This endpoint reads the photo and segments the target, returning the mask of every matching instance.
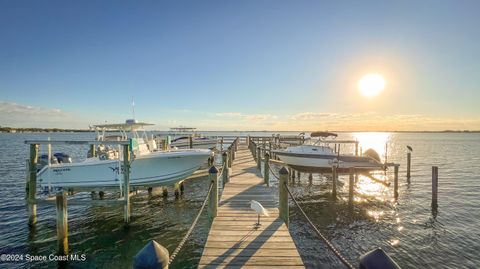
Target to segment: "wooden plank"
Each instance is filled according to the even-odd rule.
[[[248,149],[240,147],[237,158],[232,167],[232,175],[229,182],[225,186],[219,203],[218,214],[213,221],[203,253],[198,268],[304,268],[303,262],[283,220],[279,218],[278,199],[273,191],[264,185],[264,181]],[[269,212],[269,216],[260,217],[261,226],[256,227],[257,215],[250,207],[249,203],[252,199],[261,203]]]

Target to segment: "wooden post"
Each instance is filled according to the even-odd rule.
[[[189,148],[192,149],[193,147],[193,135],[190,135],[189,138]]]
[[[184,193],[185,188],[184,183],[184,181],[181,181],[180,184],[180,194],[183,195]]]
[[[411,154],[409,151],[407,154],[407,183],[410,184],[410,180],[411,174],[410,175],[411,165]]]
[[[310,173],[308,178],[309,180],[309,184],[312,184],[313,182],[313,177],[312,173]]]
[[[269,174],[270,176],[269,162],[270,156],[268,152],[266,154],[265,152],[264,167],[264,182],[269,188]]]
[[[438,206],[438,201],[437,203],[438,197],[438,167],[436,166],[432,166],[432,203],[432,207],[436,209]]]
[[[174,193],[175,199],[178,199],[180,195],[180,187],[179,183],[175,183],[174,186]]]
[[[250,137],[248,134],[246,138],[246,143],[247,147],[250,147]]]
[[[168,188],[166,187],[162,187],[162,194],[163,198],[168,198]]]
[[[282,167],[279,172],[280,176],[279,185],[279,212],[280,218],[284,221],[288,228],[289,224],[289,216],[288,197],[288,193],[286,189],[286,185],[288,181],[288,172],[286,168]]]
[[[68,226],[67,203],[67,196],[65,191],[56,193],[56,205],[57,217],[56,221],[57,225],[57,230],[58,252],[59,255],[68,255],[69,250],[68,249]]]
[[[230,168],[232,167],[233,159],[233,149],[231,145],[228,149],[228,167]]]
[[[301,175],[301,172],[299,171],[297,171],[297,177],[300,182]]]
[[[337,199],[336,190],[336,182],[338,177],[337,170],[338,166],[338,162],[335,162],[332,166],[332,199],[335,200]]]
[[[291,169],[291,175],[293,181],[295,178],[295,170]]]
[[[35,203],[36,197],[37,175],[37,171],[38,149],[38,144],[31,144],[30,147],[29,173],[28,193],[28,197],[27,201],[28,205],[29,221],[29,226],[33,226],[37,222],[36,211],[36,201]]]
[[[395,164],[394,169],[394,199],[397,200],[399,195],[398,192],[398,181],[399,165],[397,164]]]
[[[209,170],[209,180],[213,185],[212,189],[210,193],[208,211],[208,215],[211,220],[212,220],[217,216],[218,200],[218,184],[217,175],[218,171],[216,167],[212,166]]]
[[[337,153],[337,144],[335,143],[334,149],[334,153]]]
[[[88,154],[89,152],[88,157],[92,158],[90,157],[96,157],[96,146],[94,145],[90,145],[90,148]]]
[[[358,149],[359,144],[357,140],[355,143],[355,156],[358,156],[358,151],[359,147]]]
[[[257,167],[260,171],[261,169],[261,148],[259,147],[257,147],[257,155],[256,153],[257,161]]]
[[[124,211],[124,222],[127,226],[130,221],[130,200],[129,196],[130,190],[130,149],[129,145],[123,145],[123,168],[124,180],[123,189],[124,193],[123,195],[125,200]]]
[[[223,137],[221,137],[220,142],[220,151],[223,152],[223,139],[224,141]]]
[[[225,170],[222,171],[222,176],[223,186],[227,183],[229,182],[229,168],[227,152],[224,152],[222,155],[222,160],[223,166]]]
[[[349,204],[350,208],[353,208],[354,190],[354,179],[355,169],[352,167],[351,166],[349,173],[350,171],[349,180]]]

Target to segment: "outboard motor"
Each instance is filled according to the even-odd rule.
[[[379,154],[374,150],[370,148],[371,149],[366,150],[363,154],[363,156],[366,156],[371,158],[379,162],[381,162]]]
[[[70,156],[64,153],[55,153],[54,156],[58,161],[58,163],[72,163],[72,160]]]

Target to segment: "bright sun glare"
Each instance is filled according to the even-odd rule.
[[[371,74],[367,74],[365,75],[359,80],[358,85],[359,90],[362,95],[368,97],[372,97],[377,95],[384,89],[385,85],[385,81],[382,75],[378,74],[372,73]]]

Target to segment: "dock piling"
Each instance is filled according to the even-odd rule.
[[[57,217],[56,221],[58,248],[58,255],[68,255],[69,250],[68,247],[68,226],[67,203],[67,196],[65,191],[56,193],[56,207]]]
[[[189,138],[189,148],[192,149],[193,147],[193,135],[190,135]]]
[[[38,144],[31,144],[30,147],[29,173],[28,192],[28,196],[27,200],[29,217],[29,226],[32,226],[37,222],[36,205],[35,201],[36,199],[37,173],[38,150]]]
[[[410,184],[410,180],[411,174],[410,175],[411,165],[411,152],[408,152],[407,155],[407,183]]]
[[[256,153],[257,161],[257,167],[260,171],[261,167],[261,149],[259,145],[257,148],[257,155]]]
[[[125,201],[124,210],[124,221],[125,225],[128,225],[130,221],[130,194],[129,196],[130,190],[130,146],[128,145],[123,145],[123,169],[124,181],[123,192],[124,190],[123,196]]]
[[[232,167],[233,159],[233,147],[231,146],[229,146],[227,151],[228,153],[228,168],[231,168]]]
[[[337,181],[338,177],[337,171],[338,165],[337,161],[336,163],[335,161],[334,164],[332,166],[332,199],[335,200],[337,199],[336,186]]]
[[[222,186],[224,186],[227,182],[228,184],[229,178],[229,167],[227,153],[228,152],[224,152],[222,155],[222,166],[223,166],[225,170],[223,171],[222,172],[222,179],[223,183]]]
[[[208,215],[211,220],[212,220],[217,216],[218,202],[218,184],[217,175],[218,171],[216,167],[212,166],[209,170],[209,180],[213,185],[212,189],[210,193],[208,211]]]
[[[180,195],[180,185],[179,183],[175,183],[174,186],[174,193],[175,199],[179,199]]]
[[[268,152],[266,154],[265,152],[264,169],[264,182],[269,188],[269,177],[270,173],[269,162],[270,156]]]
[[[432,204],[431,204],[433,209],[434,208],[436,209],[438,206],[438,201],[437,203],[438,197],[438,167],[436,166],[432,166]]]
[[[351,167],[349,173],[349,201],[348,199],[349,207],[352,208],[353,208],[354,190],[354,180],[355,168]]]
[[[310,173],[308,178],[309,180],[309,184],[312,184],[313,182],[313,177],[312,173]]]
[[[398,192],[398,180],[399,166],[397,163],[394,167],[394,199],[397,200],[399,195]]]
[[[288,198],[288,194],[286,189],[286,185],[288,182],[288,174],[289,174],[286,168],[282,167],[279,172],[280,175],[279,180],[279,214],[280,218],[284,221],[287,227],[289,226],[289,215]]]

